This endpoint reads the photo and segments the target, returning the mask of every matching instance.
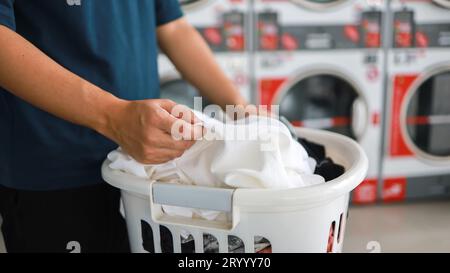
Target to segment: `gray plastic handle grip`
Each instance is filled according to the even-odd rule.
[[[199,209],[211,210],[225,212],[232,212],[232,204],[234,189],[228,189],[196,186],[161,183],[155,182],[157,183],[153,183],[153,200],[155,204],[174,206]]]

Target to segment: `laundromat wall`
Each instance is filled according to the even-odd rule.
[[[351,195],[353,204],[366,204],[443,198],[450,197],[450,0],[221,0],[180,0],[187,18],[199,31],[213,50],[218,62],[248,101],[261,105],[279,105],[281,113],[296,125],[328,130],[349,136],[359,142],[369,157],[370,165],[367,178]],[[192,98],[199,92],[183,80],[165,56],[160,55],[159,60],[162,97],[169,98],[192,107]]]

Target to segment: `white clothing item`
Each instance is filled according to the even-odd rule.
[[[123,171],[147,179],[164,182],[211,187],[234,188],[267,188],[282,189],[302,187],[319,184],[325,182],[323,178],[313,174],[316,164],[315,160],[309,157],[305,149],[296,141],[292,138],[289,130],[284,124],[277,120],[265,117],[251,116],[245,119],[226,124],[196,112],[197,117],[202,121],[207,133],[202,140],[198,141],[180,157],[166,163],[158,165],[144,165],[137,162],[119,148],[108,155],[110,162],[109,168]],[[200,217],[211,220],[217,217],[219,213],[191,209],[163,206],[164,210],[167,214],[189,217]]]

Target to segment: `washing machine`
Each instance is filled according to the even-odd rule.
[[[388,85],[387,108],[388,118],[386,123],[385,148],[382,167],[383,179],[381,191],[382,199],[386,202],[429,198],[450,197],[450,16],[449,1],[437,0],[435,1],[392,1],[391,5],[392,41],[388,54]]]
[[[381,157],[383,98],[383,83],[384,53],[382,47],[382,32],[385,8],[385,3],[365,1],[313,1],[301,0],[284,1],[256,0],[255,5],[255,24],[257,31],[255,42],[255,75],[259,103],[268,106],[274,105],[279,107],[280,114],[288,118],[294,125],[327,130],[342,134],[357,140],[365,150],[370,161],[367,179],[354,192],[352,197],[353,203],[371,203],[376,201]]]
[[[250,5],[250,1],[240,0],[180,0],[186,18],[199,32],[213,51],[217,61],[226,74],[233,82],[242,94],[249,101],[253,100],[250,92],[249,59],[247,49],[247,42],[245,38],[248,31],[248,13]],[[193,98],[200,96],[198,90],[183,79],[168,58],[161,53],[158,58],[159,68],[161,97],[170,99],[193,108],[194,104]],[[202,107],[208,104],[207,100],[203,99]]]
[[[259,51],[293,50],[304,49],[302,50],[354,48],[379,48],[381,43],[381,33],[379,21],[382,20],[382,12],[387,4],[382,0],[255,0],[256,26],[257,33],[255,44]]]

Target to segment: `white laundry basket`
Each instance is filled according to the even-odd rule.
[[[238,237],[244,244],[245,253],[254,253],[255,236],[262,236],[271,242],[271,252],[327,252],[329,234],[332,227],[334,234],[332,252],[341,252],[344,239],[345,221],[346,223],[350,192],[362,182],[365,177],[369,162],[364,152],[356,142],[347,137],[329,132],[302,128],[298,128],[298,134],[302,137],[324,145],[328,156],[347,170],[343,175],[329,182],[304,188],[282,190],[260,189],[224,189],[168,184],[138,178],[120,171],[113,170],[108,167],[109,161],[105,161],[102,167],[103,178],[110,184],[121,189],[132,252],[161,252],[160,230],[161,226],[166,227],[172,236],[173,251],[177,253],[182,251],[180,235],[183,231],[190,233],[194,239],[196,253],[203,253],[203,242],[204,234],[213,235],[217,240],[219,252],[224,253],[229,252],[228,245],[229,239]],[[214,221],[170,216],[163,213],[162,205],[167,205],[228,212],[231,217],[228,221]],[[144,237],[151,237],[152,245],[150,250]]]

